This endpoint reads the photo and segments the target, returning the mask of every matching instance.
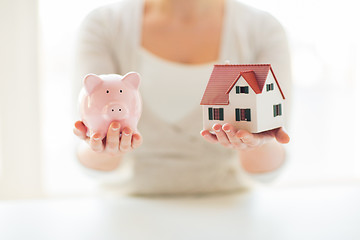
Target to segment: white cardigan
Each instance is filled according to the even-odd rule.
[[[176,124],[164,122],[151,112],[144,101],[143,115],[139,124],[139,129],[144,138],[144,144],[133,152],[132,173],[127,185],[132,193],[142,194],[165,193],[192,193],[236,190],[247,184],[246,175],[241,168],[238,160],[233,151],[225,149],[221,146],[208,144],[200,135],[202,120],[201,107],[193,112]],[[143,6],[143,0],[124,0],[119,2],[101,7],[91,12],[85,20],[80,31],[78,50],[78,76],[77,89],[80,89],[81,77],[90,72],[100,74],[113,73],[124,74],[130,71],[141,71],[141,29]],[[233,63],[271,63],[284,92],[286,97],[290,97],[290,61],[287,40],[283,28],[273,17],[266,13],[242,4],[236,0],[227,0],[219,63],[224,63],[226,59]],[[111,175],[118,175],[117,170]]]

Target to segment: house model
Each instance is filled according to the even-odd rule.
[[[238,65],[226,64],[224,65],[214,65],[214,67],[200,104],[203,106],[203,123],[204,129],[211,130],[213,125],[217,123],[221,124],[230,123],[237,129],[243,129],[253,133],[256,133],[277,128],[283,125],[284,119],[283,113],[285,97],[277,80],[270,64],[258,64]]]

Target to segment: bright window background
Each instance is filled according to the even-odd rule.
[[[76,147],[79,141],[72,132],[75,121],[78,120],[75,112],[77,109],[77,100],[73,90],[74,70],[75,46],[78,28],[86,15],[93,9],[100,5],[115,1],[103,0],[65,0],[61,1],[53,0],[39,0],[40,12],[40,21],[42,32],[42,61],[43,77],[42,90],[43,128],[44,184],[44,189],[46,194],[55,195],[74,195],[91,193],[97,183],[83,173],[76,160]]]
[[[290,163],[286,171],[279,181],[279,185],[297,185],[360,182],[360,155],[358,149],[360,142],[358,138],[360,131],[358,125],[360,119],[359,108],[359,53],[359,32],[355,26],[360,19],[356,15],[356,4],[350,0],[344,0],[340,2],[321,0],[314,1],[310,0],[297,1],[293,0],[246,0],[242,2],[268,11],[281,21],[288,33],[293,59],[294,95],[292,119],[290,131],[292,140],[288,147]],[[44,176],[46,193],[53,195],[69,195],[91,193],[96,184],[82,173],[76,164],[75,155],[76,138],[72,134],[73,123],[76,119],[72,110],[77,103],[72,97],[73,90],[72,86],[74,66],[74,45],[77,29],[81,21],[90,10],[96,7],[114,1],[106,0],[40,0],[40,8],[42,36],[42,64],[43,74],[42,95],[44,151]]]
[[[2,145],[3,147],[2,142],[2,132],[0,128],[0,177],[1,179],[2,171],[2,167],[3,161],[2,163],[3,159],[2,161],[3,156],[1,155],[3,155],[2,152]],[[2,120],[0,116],[0,127],[2,124]]]

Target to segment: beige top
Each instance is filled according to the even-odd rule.
[[[124,74],[130,71],[136,71],[143,75],[141,90],[144,99],[143,104],[143,113],[138,126],[144,140],[144,144],[131,154],[134,158],[131,162],[131,174],[126,184],[131,192],[138,193],[185,193],[227,191],[241,188],[245,182],[244,176],[235,152],[205,141],[199,133],[202,128],[202,112],[199,103],[211,70],[208,66],[192,66],[167,62],[142,50],[141,43],[141,23],[143,7],[143,0],[125,0],[96,9],[85,20],[80,32],[78,51],[79,72],[78,79],[90,72],[100,74],[113,73]],[[288,47],[286,37],[280,24],[270,15],[242,4],[236,0],[227,0],[223,30],[222,43],[218,62],[223,63],[228,60],[233,63],[271,63],[275,71],[287,98],[290,98],[290,65]],[[106,176],[119,174],[117,170]],[[80,89],[80,80],[77,84]]]
[[[139,72],[142,76],[141,91],[144,104],[142,117],[139,124],[139,130],[143,136],[144,141],[142,146],[133,152],[135,158],[134,165],[133,186],[137,192],[159,192],[163,193],[176,192],[207,192],[239,188],[241,183],[238,178],[239,174],[239,162],[234,152],[221,146],[208,143],[201,137],[200,132],[202,128],[202,113],[200,101],[213,67],[213,63],[196,66],[176,63],[164,60],[142,49],[141,54],[141,62]]]

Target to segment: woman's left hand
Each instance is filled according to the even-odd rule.
[[[250,150],[259,147],[268,142],[275,140],[281,144],[285,144],[289,142],[291,137],[287,134],[282,127],[259,133],[251,133],[245,130],[240,130],[236,131],[234,127],[231,124],[227,123],[223,125],[219,124],[214,124],[213,129],[216,134],[212,134],[209,130],[202,130],[201,133],[205,140],[212,143],[219,143],[225,147],[234,149],[239,150]]]

